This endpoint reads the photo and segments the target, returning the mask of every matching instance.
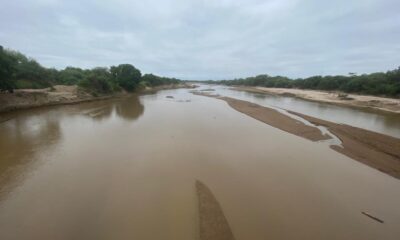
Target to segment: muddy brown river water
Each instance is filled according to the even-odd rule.
[[[210,188],[219,202],[236,239],[283,239],[400,239],[400,181],[333,151],[327,144],[309,141],[274,128],[236,111],[220,100],[191,94],[187,89],[161,91],[155,94],[66,106],[51,107],[15,112],[4,116],[0,128],[0,239],[175,239],[199,239],[197,203],[195,185],[197,178]],[[385,221],[380,223],[361,213],[366,212]]]

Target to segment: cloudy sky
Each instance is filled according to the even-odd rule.
[[[47,67],[63,68],[67,66],[76,66],[84,68],[115,65],[122,63],[131,63],[143,72],[185,79],[226,79],[263,74],[303,77],[314,75],[345,74],[349,72],[364,73],[393,69],[400,66],[400,0],[394,0],[183,0],[12,0],[2,1],[0,11],[0,45],[20,51],[34,58]]]

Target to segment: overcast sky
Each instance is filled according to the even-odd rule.
[[[59,69],[69,66],[76,66],[84,68],[115,65],[122,63],[131,63],[143,72],[185,79],[226,79],[264,74],[303,77],[314,75],[345,74],[349,72],[364,73],[390,70],[400,66],[400,0],[201,0],[10,0],[1,2],[0,15],[0,44],[7,48],[18,50],[37,60],[46,67],[55,67]]]

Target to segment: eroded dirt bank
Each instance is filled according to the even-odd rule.
[[[21,109],[27,109],[36,107],[56,105],[71,104],[90,101],[102,100],[127,95],[127,92],[116,93],[107,95],[95,96],[79,88],[75,85],[71,86],[61,85],[57,85],[52,88],[38,89],[25,89],[15,90],[14,93],[0,93],[0,113]],[[160,90],[183,88],[192,88],[192,85],[184,84],[173,84],[171,85],[165,85],[143,89],[138,92],[141,93],[154,93]]]
[[[296,97],[307,100],[327,103],[348,106],[374,109],[386,112],[400,113],[400,99],[379,97],[375,96],[360,95],[352,94],[347,94],[336,92],[331,92],[311,90],[280,88],[252,87],[238,86],[233,89],[238,90],[251,92],[258,93],[265,93],[277,95]]]
[[[318,126],[324,126],[332,133],[338,137],[342,142],[341,146],[332,145],[331,148],[338,152],[396,178],[400,179],[400,139],[359,128],[343,124],[339,124],[308,116],[297,112],[289,111],[289,113],[294,114]],[[329,139],[331,136],[323,135],[318,128],[306,125],[303,123],[277,111],[271,108],[265,107],[249,102],[228,97],[224,97],[201,93],[194,93],[196,94],[210,97],[214,97],[225,101],[234,109],[258,120],[277,128],[298,136],[314,141]]]
[[[45,106],[79,103],[80,102],[99,100],[108,99],[117,95],[94,96],[80,89],[75,85],[73,86],[57,85],[52,88],[38,89],[25,89],[15,90],[14,93],[0,93],[0,113],[14,110],[31,108]]]

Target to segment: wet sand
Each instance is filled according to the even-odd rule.
[[[228,97],[216,97],[217,98],[226,101],[230,106],[236,110],[256,119],[274,127],[293,134],[307,139],[313,141],[318,141],[330,139],[330,136],[322,134],[318,128],[307,125],[302,122],[292,118],[277,111],[271,108],[264,107],[253,103],[232,98]],[[194,94],[206,96],[213,97],[215,96],[209,94],[203,93],[199,93],[195,92]]]
[[[233,240],[235,239],[232,232],[227,220],[219,203],[210,190],[206,185],[201,182],[197,180],[196,183],[196,189],[198,198],[198,202],[199,210],[198,208],[199,218],[199,234],[201,240]]]
[[[301,117],[314,124],[327,127],[329,131],[338,137],[342,142],[342,147],[338,146],[331,146],[331,148],[351,158],[356,160],[396,178],[400,179],[400,139],[378,133],[355,127],[343,124],[339,124],[319,119],[295,112],[290,112]]]
[[[287,112],[294,114],[316,125],[325,127],[342,141],[342,146],[333,145],[329,146],[334,150],[387,174],[393,177],[400,179],[400,139],[367,130],[343,124],[338,124],[291,111]],[[306,125],[299,121],[283,114],[273,109],[265,107],[249,102],[228,97],[223,97],[202,93],[194,93],[196,94],[210,97],[214,97],[225,101],[234,109],[258,120],[289,133],[314,141],[329,139],[330,136],[322,134],[318,128]]]
[[[355,107],[364,108],[369,108],[381,111],[395,113],[400,113],[400,99],[379,97],[375,96],[362,95],[352,94],[346,94],[334,91],[332,92],[312,90],[297,89],[279,88],[253,87],[238,86],[233,89],[238,90],[251,92],[258,93],[266,93],[270,94],[286,96],[295,97],[307,100],[332,104]]]

